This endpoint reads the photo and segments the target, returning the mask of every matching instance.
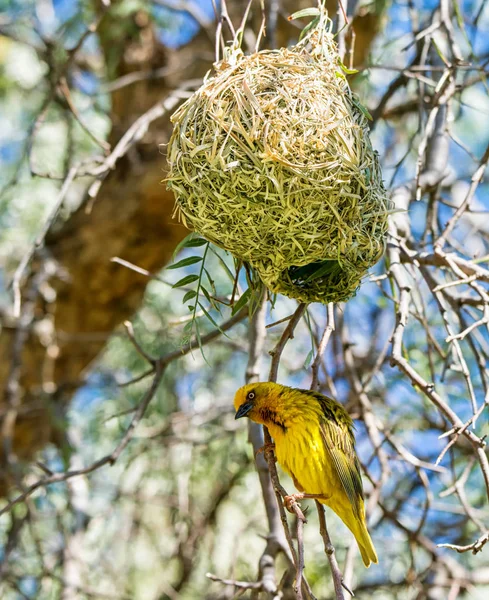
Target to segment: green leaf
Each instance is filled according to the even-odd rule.
[[[304,368],[306,369],[310,366],[313,356],[313,350],[311,349],[307,355],[305,360],[304,363]]]
[[[190,300],[196,296],[197,296],[197,292],[193,290],[190,290],[185,294],[183,298],[182,303],[185,303]]]
[[[221,313],[221,309],[218,304],[213,297],[212,297],[207,289],[203,284],[200,284],[200,289],[211,306],[213,308],[219,312],[220,313]]]
[[[440,47],[434,38],[431,38],[431,42],[433,45],[438,55],[445,65],[449,66],[449,62],[445,57]]]
[[[232,315],[236,314],[240,309],[246,305],[251,295],[251,291],[249,287],[241,296],[235,304],[233,305],[232,310]]]
[[[301,32],[300,36],[299,37],[299,41],[302,41],[307,34],[312,30],[316,28],[319,23],[319,18],[320,17],[316,18],[305,26]]]
[[[216,290],[214,281],[211,276],[208,270],[204,267],[204,271],[206,275],[213,294],[214,295],[216,295]]]
[[[343,62],[339,56],[338,58],[338,63],[344,73],[349,74],[355,74],[359,72],[357,69],[351,69],[347,67],[346,66]]]
[[[172,259],[173,261],[175,257],[188,241],[194,238],[195,238],[195,234],[193,232],[189,234],[186,237],[178,243],[173,252]]]
[[[303,317],[306,323],[309,332],[311,344],[311,349],[306,357],[304,364],[304,368],[308,368],[314,354],[315,339],[311,322],[311,316],[308,308],[306,308]]]
[[[185,248],[196,247],[202,246],[209,242],[205,239],[203,238],[193,238],[185,242],[184,246]]]
[[[455,0],[454,3],[454,10],[459,28],[464,31],[464,23],[463,19],[458,2],[459,1]]]
[[[202,257],[197,256],[193,256],[181,260],[176,263],[171,265],[166,268],[170,269],[175,269],[188,266],[202,261]]]
[[[172,288],[176,288],[181,287],[194,282],[195,281],[199,279],[199,276],[197,275],[192,274],[187,276],[173,284]]]
[[[196,233],[192,232],[186,236],[182,241],[178,243],[174,251],[172,257],[172,261],[179,252],[182,248],[187,247],[195,247],[204,245],[207,241],[200,237],[196,237]]]
[[[205,355],[201,337],[200,331],[197,319],[195,322],[195,335],[197,339],[200,351],[203,358],[205,362],[209,365],[209,364]]]
[[[464,37],[466,42],[470,49],[473,55],[474,52],[473,46],[468,35],[464,24],[464,20],[461,12],[458,0],[455,0],[453,4],[454,4],[454,10],[456,17],[457,23]],[[482,71],[481,73],[482,77],[483,75]]]
[[[229,336],[225,333],[214,319],[201,303],[199,302],[198,304],[201,309],[209,320],[223,335],[229,339]]]
[[[235,276],[232,272],[229,267],[226,263],[224,259],[214,248],[210,247],[211,252],[217,257],[231,281],[234,283]]]
[[[358,108],[367,119],[371,121],[374,119],[366,107],[362,105],[362,104],[357,97],[353,96],[352,95],[352,100],[354,105]]]
[[[289,16],[287,20],[294,20],[306,17],[312,16],[316,17],[320,15],[320,11],[319,8],[313,7],[309,8],[307,8],[296,12]]]
[[[189,335],[191,334],[194,322],[193,320],[188,322],[187,322],[183,329],[183,333]]]
[[[201,285],[200,288],[207,300],[212,304],[212,299],[208,291],[205,287],[206,286]]]

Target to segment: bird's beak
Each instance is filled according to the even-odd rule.
[[[242,404],[237,411],[235,415],[235,420],[243,417],[247,416],[250,411],[251,411],[253,407],[253,403],[248,401]]]

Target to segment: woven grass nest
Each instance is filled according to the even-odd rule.
[[[174,127],[167,153],[170,169],[167,183],[176,195],[176,214],[185,225],[252,266],[269,289],[304,302],[334,302],[348,300],[356,291],[362,278],[383,253],[389,207],[377,156],[371,146],[365,112],[349,89],[332,34],[324,28],[317,28],[295,47],[261,51],[247,56],[235,48],[224,60],[216,64],[214,74],[206,76],[202,87],[171,116]]]

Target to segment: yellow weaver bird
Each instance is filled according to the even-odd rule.
[[[356,538],[365,566],[378,562],[377,554],[367,529],[360,466],[355,450],[354,426],[351,418],[341,404],[317,392],[287,387],[273,382],[246,384],[237,391],[234,401],[237,419],[246,417],[267,427],[274,441],[277,461],[291,477],[296,487],[301,493],[296,498],[315,498],[332,509],[342,520]]]

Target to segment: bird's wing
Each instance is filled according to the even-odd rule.
[[[363,498],[363,489],[359,462],[355,450],[355,441],[353,431],[353,424],[349,416],[340,405],[331,400],[332,404],[321,402],[325,418],[321,418],[320,427],[321,434],[328,456],[329,456],[345,492],[357,517],[361,515],[361,502]]]

